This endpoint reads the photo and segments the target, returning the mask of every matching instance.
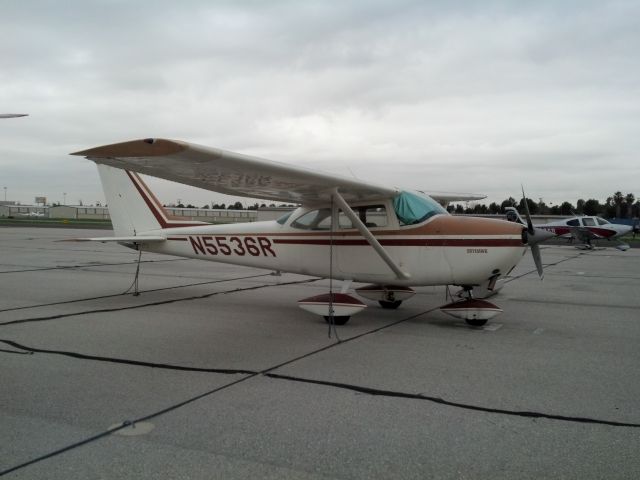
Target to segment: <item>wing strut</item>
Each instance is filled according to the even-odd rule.
[[[338,205],[344,212],[346,216],[350,219],[353,224],[383,260],[396,275],[401,280],[405,280],[410,278],[409,274],[401,270],[399,266],[394,261],[370,231],[353,211],[344,199],[339,193],[337,188],[335,188],[332,193],[334,199]]]

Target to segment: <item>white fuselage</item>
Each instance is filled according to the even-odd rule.
[[[341,229],[335,232],[304,230],[291,225],[309,209],[299,208],[284,222],[271,221],[237,224],[188,226],[144,232],[148,235],[163,235],[167,240],[161,243],[145,244],[144,249],[153,252],[322,277],[329,277],[381,284],[408,285],[482,285],[495,274],[506,275],[520,260],[526,247],[522,242],[520,226],[505,221],[454,217],[447,215],[437,215],[418,225],[400,226],[394,217],[383,227],[371,227],[371,232],[401,269],[409,275],[407,279],[398,278],[372,247],[356,229]]]

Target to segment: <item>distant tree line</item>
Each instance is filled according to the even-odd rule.
[[[618,190],[603,203],[596,199],[579,199],[575,204],[565,201],[558,205],[548,205],[541,200],[537,202],[527,198],[530,213],[542,215],[558,215],[569,216],[573,214],[595,216],[602,216],[608,218],[633,218],[640,217],[640,202],[633,193],[624,194]],[[479,203],[466,207],[459,203],[448,205],[449,213],[464,214],[501,214],[505,212],[505,207],[514,206],[522,213],[524,213],[524,199],[517,200],[511,197],[499,203],[493,202],[488,205]],[[237,210],[244,210],[245,206],[239,201],[232,204],[216,203],[207,204],[201,207],[202,209]],[[292,204],[260,204],[256,202],[246,207],[247,210],[257,210],[261,208],[296,207]],[[179,204],[169,206],[177,208],[199,208],[192,204],[177,203]]]
[[[640,202],[633,193],[624,194],[618,190],[603,203],[596,199],[579,199],[575,205],[567,201],[563,202],[559,205],[547,205],[543,201],[535,202],[527,197],[527,203],[531,214],[550,215],[564,215],[569,216],[573,214],[595,216],[601,216],[609,218],[633,218],[640,217]],[[461,204],[452,205],[448,207],[449,212],[460,214],[503,214],[505,207],[515,206],[519,212],[525,213],[524,198],[518,201],[510,197],[499,204],[493,201],[490,205],[476,204],[472,207],[465,207]]]
[[[277,205],[273,203],[268,205],[264,203],[261,204],[255,203],[246,207],[239,201],[236,201],[235,203],[227,205],[224,203],[219,204],[217,203],[206,204],[201,207],[201,209],[228,210],[257,210],[260,208],[284,208],[286,207],[293,208],[296,206],[292,204],[281,204]],[[192,204],[187,204],[179,203],[174,205],[163,205],[164,207],[177,208],[190,208],[195,209],[199,208]]]

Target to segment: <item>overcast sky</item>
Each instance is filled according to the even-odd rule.
[[[0,11],[0,113],[30,113],[26,118],[0,119],[0,186],[7,186],[7,199],[31,204],[37,195],[56,201],[93,203],[104,200],[94,163],[67,153],[99,145],[144,137],[161,137],[188,141],[405,188],[484,193],[490,202],[518,196],[521,182],[530,197],[550,202],[594,198],[603,201],[616,190],[640,195],[640,3],[636,1],[369,1],[129,1],[26,1],[3,2]],[[209,192],[153,179],[149,183],[164,203],[181,200],[199,205],[225,199]]]

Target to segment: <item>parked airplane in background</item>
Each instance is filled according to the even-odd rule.
[[[437,201],[465,200],[464,196],[429,195],[327,174],[245,155],[171,140],[145,139],[98,147],[76,153],[97,163],[116,236],[81,240],[90,241],[114,241],[145,251],[342,280],[372,283],[356,290],[361,296],[378,301],[384,308],[394,308],[415,293],[410,286],[459,285],[466,291],[466,298],[441,307],[443,311],[474,325],[481,325],[503,310],[489,302],[472,297],[473,288],[492,289],[499,278],[506,275],[518,264],[529,244],[540,274],[542,266],[535,234],[531,229],[502,220],[451,216]],[[300,204],[297,209],[278,220],[237,224],[214,225],[203,222],[181,221],[169,216],[136,172],[226,194]],[[299,307],[326,318],[329,323],[342,324],[367,305],[348,294],[331,292],[299,301]]]
[[[571,242],[574,238],[583,243],[576,248],[593,249],[594,247],[591,241],[604,239],[608,240],[618,240],[617,246],[614,247],[625,252],[629,247],[629,245],[619,240],[620,237],[632,231],[633,227],[626,225],[618,224],[614,224],[598,216],[576,216],[569,218],[560,220],[544,224],[537,224],[533,226],[537,229],[544,230],[550,232],[559,237],[568,238]],[[507,220],[523,224],[524,222],[514,207],[505,207]]]
[[[19,214],[20,216],[31,217],[43,217],[46,215],[42,212],[31,212],[27,213]]]

